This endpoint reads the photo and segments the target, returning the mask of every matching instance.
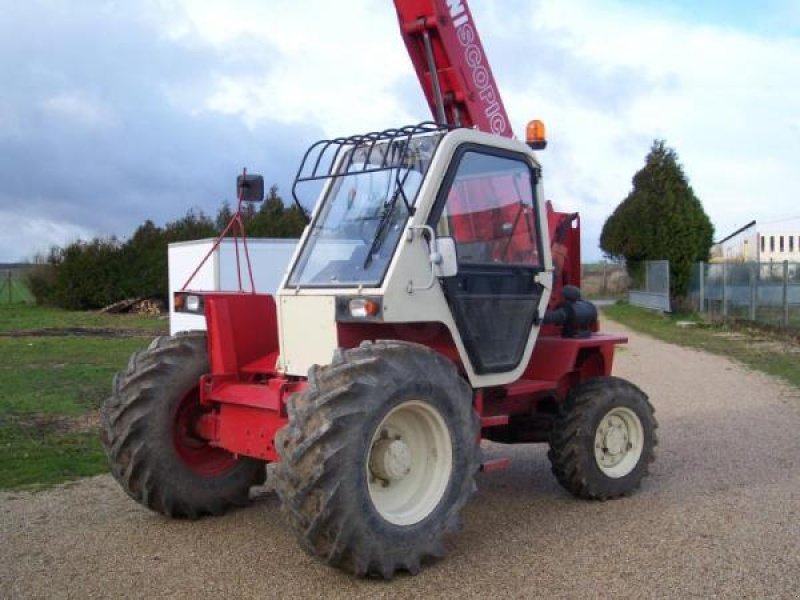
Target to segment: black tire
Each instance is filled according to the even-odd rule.
[[[133,499],[145,506],[166,516],[192,519],[207,515],[220,515],[231,507],[247,504],[250,487],[264,482],[267,472],[263,462],[247,458],[236,458],[220,449],[213,448],[189,434],[177,433],[176,419],[191,418],[200,410],[197,394],[199,378],[209,371],[205,334],[184,334],[173,337],[157,337],[147,349],[133,354],[125,371],[118,372],[113,380],[112,393],[103,406],[101,416],[102,429],[101,436],[113,476]]]
[[[615,377],[599,377],[580,384],[571,391],[555,423],[550,441],[549,457],[553,473],[564,488],[576,496],[584,499],[605,500],[631,494],[640,486],[642,479],[648,475],[649,465],[654,459],[654,449],[657,444],[657,423],[654,416],[654,410],[647,397],[640,389],[628,381]],[[628,473],[611,476],[601,467],[595,453],[596,444],[601,453],[608,450],[595,443],[598,429],[606,416],[612,411],[619,412],[619,409],[630,411],[637,417],[641,426],[641,453],[632,465]]]
[[[288,406],[289,424],[278,433],[276,445],[281,456],[273,480],[289,520],[305,550],[328,563],[359,576],[369,575],[390,578],[400,569],[416,574],[424,562],[444,556],[443,535],[460,530],[462,508],[475,490],[474,476],[480,466],[479,420],[472,406],[472,390],[447,359],[421,345],[391,341],[362,344],[359,348],[337,352],[331,365],[310,369],[308,389],[290,399]],[[427,515],[416,523],[404,525],[393,524],[378,511],[371,497],[367,462],[374,435],[385,416],[414,400],[420,401],[426,410],[436,410],[446,426],[452,451],[452,467],[441,496]]]

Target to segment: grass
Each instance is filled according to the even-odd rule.
[[[69,311],[52,307],[46,307],[20,303],[9,305],[0,304],[0,332],[6,331],[27,330],[49,328],[109,328],[132,329],[151,332],[167,330],[167,320],[146,315],[130,314],[102,314],[91,311]]]
[[[124,367],[131,353],[146,346],[151,338],[149,331],[156,330],[166,332],[166,322],[151,317],[102,315],[91,313],[78,313],[34,306],[0,305],[0,331],[43,328],[86,327],[137,329],[142,331],[142,337],[51,336],[0,336],[0,438],[0,489],[44,486],[107,471],[107,464],[98,438],[97,409],[109,392],[113,373]]]
[[[33,303],[34,299],[32,295],[18,273],[12,271],[10,280],[6,272],[0,272],[0,304]]]
[[[108,391],[113,374],[125,365],[130,354],[149,342],[149,338],[104,338],[67,336],[63,337],[0,337],[0,388],[6,391],[0,396],[0,414],[43,414],[79,416],[89,410],[98,408]]]
[[[735,324],[716,323],[712,324],[704,323],[699,316],[692,314],[664,315],[622,303],[602,308],[606,316],[637,331],[667,342],[703,350],[732,358],[751,368],[780,378],[794,386],[800,388],[800,346],[796,339],[754,327]],[[697,325],[686,327],[679,326],[678,321],[695,321]]]
[[[107,471],[107,462],[96,431],[86,432],[44,432],[39,428],[32,429],[18,426],[0,425],[0,459],[4,462],[0,482],[0,489],[41,488],[82,477],[92,476]]]

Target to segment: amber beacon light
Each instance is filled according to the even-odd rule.
[[[545,127],[543,121],[536,119],[538,120],[533,120],[528,123],[526,129],[526,142],[533,150],[541,150],[545,149],[547,144],[545,132]]]

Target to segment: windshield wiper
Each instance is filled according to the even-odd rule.
[[[390,200],[384,204],[384,211],[376,228],[376,232],[362,266],[363,269],[368,268],[372,261],[373,254],[378,251],[383,240],[386,227],[395,209],[398,198],[402,195],[406,207],[410,216],[411,208],[404,191],[404,185],[407,178],[411,171],[410,167],[404,174],[402,181],[396,176],[397,187]]]

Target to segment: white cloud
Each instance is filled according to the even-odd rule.
[[[245,0],[234,7],[213,2],[184,0],[183,4],[192,25],[189,30],[232,56],[237,56],[244,42],[248,51],[257,52],[260,44],[263,53],[278,53],[266,71],[255,69],[245,74],[219,73],[214,90],[206,100],[205,109],[242,116],[250,125],[266,118],[293,123],[313,122],[331,136],[384,127],[421,118],[410,114],[395,89],[401,79],[412,73],[400,36],[391,4],[362,0],[349,1],[345,9],[340,3],[321,0],[299,3],[282,0],[268,3]]]
[[[598,259],[597,238],[604,220],[626,193],[654,137],[662,137],[677,150],[693,185],[722,237],[753,218],[762,222],[796,214],[800,149],[800,38],[685,22],[645,12],[644,8],[617,0],[564,0],[554,2],[471,0],[471,6],[514,127],[519,133],[529,118],[543,118],[548,126],[549,147],[542,155],[547,193],[559,209],[582,212],[585,258]],[[61,122],[88,130],[94,144],[96,129],[139,124],[124,136],[132,151],[150,152],[135,145],[158,145],[140,133],[150,130],[121,105],[129,95],[134,106],[152,107],[161,129],[169,129],[170,121],[192,115],[176,137],[164,136],[165,144],[190,137],[188,163],[203,168],[220,150],[203,146],[191,123],[202,123],[202,117],[228,115],[246,124],[253,135],[265,123],[289,124],[279,138],[237,141],[221,134],[210,138],[229,152],[246,149],[246,160],[257,142],[274,155],[271,167],[292,176],[275,155],[288,160],[287,140],[300,145],[315,141],[300,139],[321,129],[327,136],[356,133],[430,118],[399,32],[392,3],[385,0],[348,0],[347,4],[322,0],[231,0],[148,0],[133,13],[147,12],[145,29],[121,28],[98,51],[70,53],[87,39],[76,23],[61,15],[51,26],[67,20],[61,44],[69,70],[53,67],[55,52],[38,65],[27,103],[0,105],[0,139],[26,140],[30,123],[20,116],[28,105]],[[120,165],[118,188],[143,198],[157,198],[138,166]],[[120,64],[131,66],[133,94],[107,95],[103,73],[121,73]],[[782,0],[786,7],[769,18],[798,21],[797,2]],[[41,236],[68,241],[69,234],[48,222]],[[47,141],[54,157],[62,156],[58,138]],[[120,4],[107,4],[119,29]],[[29,40],[24,28],[33,19],[19,19],[18,34]],[[152,25],[161,39],[139,39]],[[166,70],[144,68],[162,59]],[[109,42],[131,31],[119,47]],[[67,73],[86,78],[82,83],[71,82]],[[58,185],[69,187],[76,179],[65,169],[70,178]],[[49,94],[40,93],[39,81],[46,81]],[[154,165],[168,163],[161,155]],[[142,204],[142,213],[155,210]]]
[[[46,252],[53,245],[63,246],[79,239],[90,239],[99,233],[91,229],[67,222],[53,220],[10,210],[0,210],[0,257],[8,261],[23,261],[32,259],[37,253]]]
[[[773,218],[793,212],[796,190],[800,188],[794,160],[800,155],[796,131],[800,92],[795,79],[800,70],[800,41],[656,18],[625,3],[572,0],[509,5],[474,0],[471,7],[495,69],[510,78],[499,82],[509,112],[518,132],[529,118],[542,117],[548,125],[551,147],[543,154],[549,195],[561,209],[582,211],[585,232],[584,253],[590,258],[598,258],[597,238],[604,219],[629,190],[632,175],[640,167],[654,137],[665,138],[677,151],[720,236],[752,218]],[[315,122],[329,134],[364,131],[428,116],[409,114],[407,98],[397,97],[398,86],[413,76],[390,2],[356,0],[343,9],[340,4],[317,0],[300,4],[286,0],[267,3],[248,0],[233,6],[183,0],[194,33],[222,48],[233,47],[239,38],[260,39],[281,53],[279,62],[265,72],[220,76],[204,108],[239,115],[251,123],[268,116],[289,122]],[[528,39],[530,51],[523,56],[492,54],[492,46],[502,49],[503,39],[523,53]],[[500,60],[521,62],[526,70],[503,65]],[[583,70],[569,70],[569,61],[580,62]]]
[[[577,188],[581,211],[601,220],[630,189],[630,178],[639,167],[653,137],[662,137],[677,150],[695,190],[715,224],[720,238],[751,219],[771,219],[794,214],[800,175],[795,163],[800,154],[798,139],[785,124],[800,111],[800,89],[795,85],[800,68],[800,39],[770,37],[682,22],[658,20],[617,3],[568,0],[557,3],[542,3],[530,20],[531,35],[557,32],[565,50],[592,63],[601,72],[623,67],[636,68],[651,86],[637,94],[623,111],[615,112],[600,104],[588,108],[578,98],[557,94],[558,82],[535,80],[509,99],[511,113],[520,113],[526,103],[539,106],[543,117],[555,126],[551,130],[556,165],[571,167],[569,171],[550,172],[549,182],[556,181],[555,198],[569,201]],[[590,197],[600,202],[603,210],[594,210],[585,203]],[[558,149],[563,140],[568,140],[567,157]]]
[[[105,128],[116,124],[112,109],[106,104],[100,100],[78,91],[68,91],[59,93],[44,100],[39,104],[42,110],[52,116],[84,126],[91,128]]]

